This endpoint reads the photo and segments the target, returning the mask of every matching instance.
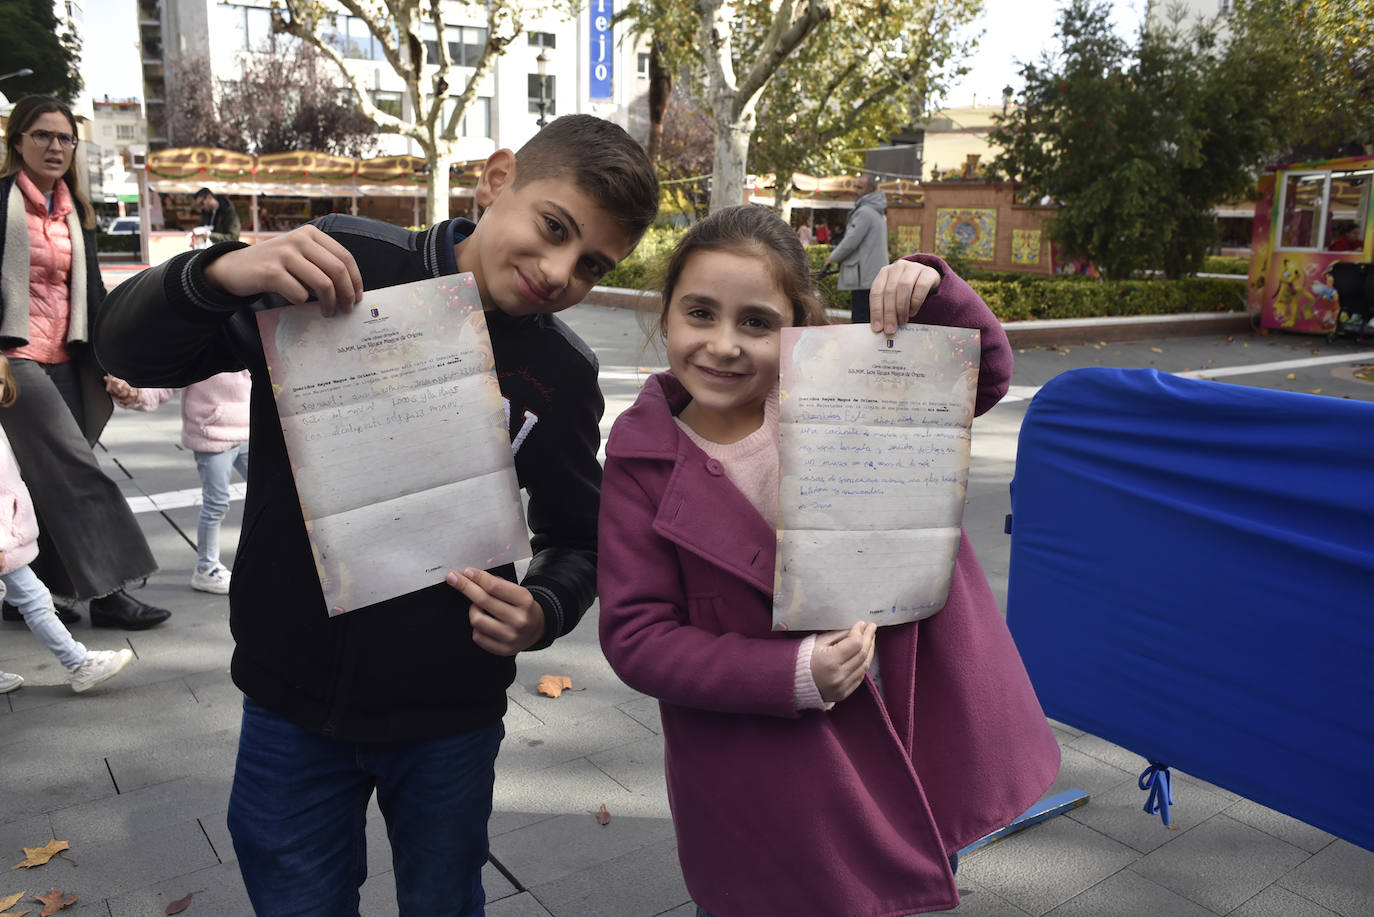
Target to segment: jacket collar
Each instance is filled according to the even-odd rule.
[[[606,455],[620,458],[646,458],[672,460],[679,454],[677,442],[681,434],[673,419],[690,400],[688,392],[669,370],[651,375],[646,381],[640,395],[631,407],[622,414],[625,420],[617,423],[616,434],[609,439],[606,446]]]
[[[653,527],[659,534],[772,598],[777,534],[749,501],[727,478],[718,462],[710,458],[678,428],[673,416],[691,399],[686,390],[669,371],[651,375],[634,405],[620,416],[606,447],[608,457],[625,460],[647,460],[671,463],[672,467],[655,513]]]

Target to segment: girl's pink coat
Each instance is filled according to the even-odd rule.
[[[1057,772],[1060,753],[967,536],[961,543],[948,602],[940,613],[921,623],[883,628],[877,641],[884,695],[880,700],[871,679],[830,711],[796,712],[792,688],[797,638],[770,630],[776,534],[723,474],[672,422],[688,395],[669,373],[652,376],[634,406],[617,421],[608,442],[600,528],[600,637],[607,658],[626,684],[660,699],[668,786],[683,874],[693,899],[718,917],[900,915],[955,907],[959,899],[946,856],[1022,814],[1050,786]],[[943,271],[941,287],[920,309],[919,322],[981,328],[983,345],[978,412],[988,409],[1007,391],[1012,361],[1005,334],[983,302],[935,257],[918,256]]]
[[[186,387],[182,393],[182,416],[183,422],[181,443],[194,452],[219,453],[249,439],[249,406],[251,390],[251,378],[247,369],[242,371],[221,373]],[[140,399],[132,408],[147,411],[170,399],[175,389],[140,389]]]
[[[0,564],[0,574],[8,574],[32,562],[38,553],[37,541],[39,530],[30,494],[21,477],[17,462],[4,435],[0,432],[0,549],[4,554],[3,564]]]

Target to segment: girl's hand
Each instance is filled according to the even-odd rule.
[[[104,378],[106,391],[123,407],[127,407],[137,402],[141,393],[140,389],[132,387],[122,379],[107,374]]]
[[[870,292],[871,328],[876,333],[895,334],[901,325],[914,318],[926,298],[938,288],[941,278],[938,270],[918,262],[901,260],[885,266],[878,274]]]
[[[828,632],[817,635],[811,659],[811,672],[822,699],[828,703],[840,702],[856,690],[867,672],[874,655],[877,625],[871,622],[856,622],[849,630]]]

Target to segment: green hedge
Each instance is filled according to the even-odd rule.
[[[1185,278],[1180,280],[1078,281],[1045,278],[1038,282],[972,280],[970,284],[1002,322],[1041,319],[1153,315],[1242,310],[1244,306],[1245,285],[1231,280],[1199,278]]]
[[[1244,275],[1248,276],[1249,270],[1249,259],[1240,257],[1206,257],[1200,272],[1205,273]]]
[[[114,235],[97,232],[97,252],[139,252],[139,236],[126,234]]]

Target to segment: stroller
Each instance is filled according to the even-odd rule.
[[[1331,277],[1331,285],[1336,291],[1338,302],[1338,316],[1336,326],[1327,336],[1328,341],[1332,341],[1345,333],[1354,336],[1357,342],[1361,342],[1366,333],[1374,335],[1374,263],[1338,262],[1330,265],[1328,271]]]

